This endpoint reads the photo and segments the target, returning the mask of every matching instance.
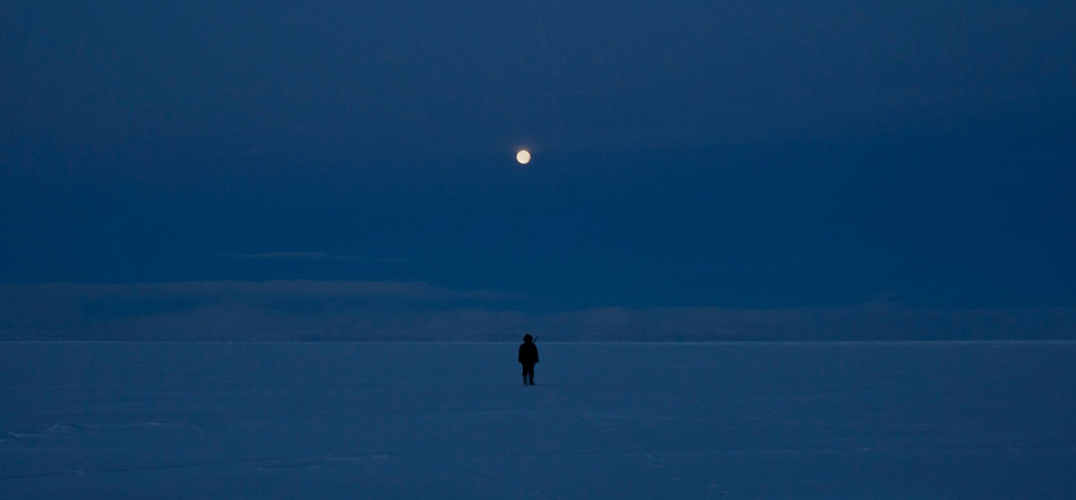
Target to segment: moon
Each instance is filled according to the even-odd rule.
[[[517,152],[516,157],[517,162],[523,165],[525,165],[529,163],[531,159],[531,154],[526,150],[524,149]]]

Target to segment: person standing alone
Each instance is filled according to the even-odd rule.
[[[518,361],[522,364],[523,370],[523,381],[524,385],[535,385],[533,380],[534,374],[534,365],[538,363],[539,359],[537,347],[533,342],[533,337],[529,334],[524,335],[524,343],[519,346]]]

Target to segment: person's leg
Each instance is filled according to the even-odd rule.
[[[532,364],[528,364],[527,369],[527,373],[529,385],[534,385],[534,380],[533,382],[534,374],[534,365]]]
[[[523,364],[522,367],[523,384],[528,386],[528,366],[525,364]]]

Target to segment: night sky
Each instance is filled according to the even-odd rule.
[[[4,2],[0,7],[0,271],[9,323],[29,313],[12,305],[34,283],[114,284],[237,281],[417,283],[447,292],[487,291],[513,303],[494,308],[548,313],[613,308],[626,310],[839,308],[882,301],[918,310],[954,311],[1076,307],[1076,2],[1053,0],[628,2],[236,2]],[[525,167],[513,159],[521,147],[535,156]]]

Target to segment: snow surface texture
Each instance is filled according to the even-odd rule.
[[[0,350],[0,498],[151,498],[155,500],[218,498],[523,499],[647,498],[916,499],[1076,499],[1076,343],[914,343],[542,344],[535,387],[523,387],[513,344],[373,344],[4,343]]]

